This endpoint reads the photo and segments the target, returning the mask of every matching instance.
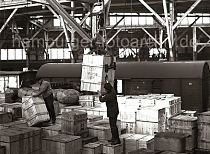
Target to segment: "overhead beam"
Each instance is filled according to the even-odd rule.
[[[119,28],[121,29],[117,29],[119,30],[107,41],[107,46],[120,32],[125,28]]]
[[[145,28],[142,28],[142,29],[151,39],[155,41],[155,43],[157,43],[160,47],[160,42],[157,41]]]
[[[179,24],[186,18],[188,14],[192,12],[194,9],[202,0],[196,0],[196,1],[185,13],[173,26],[173,30],[176,29]]]
[[[12,11],[12,12],[3,25],[0,30],[0,35],[2,32],[10,21],[16,12],[17,12],[18,8],[17,8]]]
[[[153,14],[158,20],[159,20],[162,25],[165,25],[165,21],[151,8],[144,0],[138,0]]]
[[[54,10],[56,10],[57,13],[62,16],[68,26],[69,26],[76,30],[79,35],[83,38],[90,42],[92,41],[91,37],[90,36],[76,21],[67,13],[65,9],[63,9],[61,5],[55,0],[47,0],[47,1]]]

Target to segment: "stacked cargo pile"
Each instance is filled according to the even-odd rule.
[[[169,127],[168,131],[171,132],[178,133],[182,133],[188,135],[189,135],[186,139],[186,148],[185,146],[186,151],[191,152],[193,152],[197,146],[197,142],[196,144],[197,138],[197,117],[182,115],[178,115],[169,119]]]
[[[210,152],[210,111],[206,112],[205,112],[198,114],[198,149],[205,150],[209,152]]]
[[[88,91],[95,92],[99,91],[103,92],[104,90],[103,86],[105,82],[105,80],[109,81],[109,83],[113,84],[114,82],[115,69],[108,69],[113,60],[111,57],[102,55],[83,55],[82,71],[81,80],[81,88],[80,86],[81,91]]]
[[[86,137],[88,136],[87,121],[87,113],[79,111],[71,111],[69,112],[64,112],[62,113],[61,124],[61,129],[62,133],[73,135],[76,135]]]
[[[0,146],[6,147],[5,148],[6,154],[37,154],[41,153],[41,129],[37,128],[21,127],[12,127],[10,128],[1,130],[0,133]],[[4,154],[3,152],[2,154]]]
[[[38,124],[38,123],[48,121],[50,119],[49,116],[45,103],[43,99],[39,97],[35,97],[25,96],[22,99],[22,108],[26,119],[29,126],[32,126]]]

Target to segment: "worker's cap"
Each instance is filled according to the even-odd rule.
[[[104,86],[105,89],[109,91],[111,91],[113,87],[112,86],[110,83],[105,83]]]

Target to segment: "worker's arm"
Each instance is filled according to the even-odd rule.
[[[100,95],[99,98],[100,102],[108,102],[110,99],[110,95],[108,94],[104,94],[106,95]]]
[[[33,95],[34,97],[38,97],[39,96],[44,92],[47,90],[48,86],[47,84],[42,83],[42,86],[41,84],[39,92]]]

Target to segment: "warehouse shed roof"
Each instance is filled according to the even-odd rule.
[[[207,63],[203,61],[200,61],[196,62],[127,62],[117,63],[116,77],[117,79],[144,78],[153,78],[157,79],[166,78],[203,78],[204,74],[204,72],[207,76],[209,72],[209,67]],[[57,64],[50,63],[42,66],[38,71],[37,75],[38,77],[53,78],[79,78],[81,77],[82,65],[79,63],[75,64],[71,63]]]

